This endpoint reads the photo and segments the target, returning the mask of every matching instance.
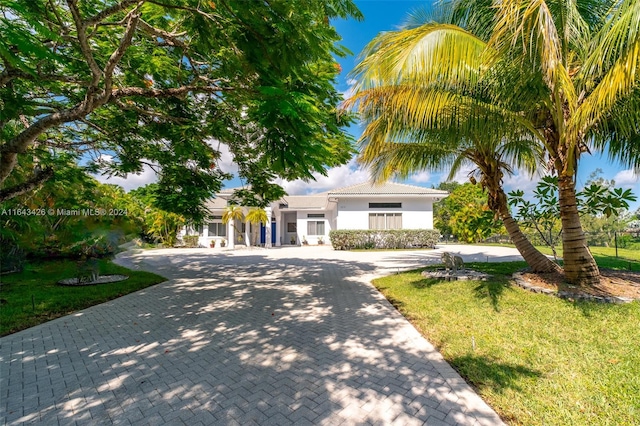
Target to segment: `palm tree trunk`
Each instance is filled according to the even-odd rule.
[[[562,235],[564,268],[566,278],[569,283],[592,286],[598,284],[600,280],[600,273],[597,265],[593,257],[588,248],[586,238],[582,228],[578,211],[575,188],[575,182],[572,176],[566,176],[560,175],[558,180],[559,190],[559,195],[560,215],[563,231]]]
[[[499,206],[497,212],[505,227],[510,238],[526,262],[534,273],[560,272],[562,268],[534,247],[521,230],[518,224],[511,215],[506,200],[506,196],[503,189],[496,190],[496,196],[494,199],[498,201]]]

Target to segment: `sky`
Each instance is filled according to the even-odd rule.
[[[347,20],[337,20],[333,22],[342,38],[342,44],[354,54],[345,58],[337,58],[343,70],[338,78],[337,89],[345,95],[349,94],[351,83],[349,73],[358,62],[358,55],[362,50],[379,32],[397,29],[405,20],[409,13],[416,10],[428,10],[432,1],[404,0],[356,0],[355,2],[365,17],[363,21]],[[315,175],[316,180],[308,182],[298,181],[289,182],[283,181],[279,182],[290,195],[311,194],[363,182],[369,179],[369,172],[358,167],[353,159],[348,164],[328,170],[327,176]],[[602,169],[602,178],[615,180],[617,187],[630,188],[640,198],[640,177],[604,155],[596,154],[584,154],[579,165],[577,183],[578,188],[582,188],[591,173],[597,169]],[[526,174],[517,173],[513,176],[506,176],[504,182],[506,193],[516,188],[529,192],[534,189],[539,177],[530,177]],[[414,185],[428,187],[436,186],[447,178],[448,172],[440,173],[426,170],[402,182]],[[141,175],[131,175],[125,179],[112,177],[108,182],[118,184],[129,190],[155,180],[154,172],[147,168]],[[222,146],[221,169],[232,173],[238,171],[228,151]],[[462,183],[468,181],[469,168],[456,174],[454,180]],[[353,124],[347,131],[353,135],[356,140],[360,137],[361,127]],[[236,187],[242,184],[238,178],[225,182],[225,187]],[[640,207],[640,200],[631,205],[631,212]]]

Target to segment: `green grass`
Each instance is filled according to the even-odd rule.
[[[55,283],[61,279],[75,277],[77,267],[75,261],[55,261],[27,263],[22,272],[1,276],[0,299],[4,299],[0,307],[0,335],[6,335],[97,304],[101,303],[164,281],[164,278],[155,274],[141,271],[132,271],[103,259],[100,263],[100,275],[117,274],[129,275],[128,279],[120,282],[78,287],[60,286]]]
[[[590,246],[589,248],[599,266],[604,268],[619,269],[631,269],[638,272],[640,269],[632,269],[636,267],[640,268],[640,250],[618,248],[618,257],[616,257],[616,251],[615,247],[610,247]],[[541,252],[548,255],[552,255],[551,248],[544,246],[535,247]],[[487,243],[482,245],[510,247],[516,247],[512,244],[502,243]],[[558,257],[562,257],[563,249],[557,246],[556,250]]]
[[[435,345],[452,365],[508,423],[518,425],[640,425],[640,302],[622,305],[599,304],[592,302],[570,302],[553,297],[531,293],[511,285],[507,276],[527,265],[522,262],[499,264],[483,263],[467,265],[490,273],[495,277],[487,282],[444,282],[422,277],[417,271],[376,279],[373,284]]]

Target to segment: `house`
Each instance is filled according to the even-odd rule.
[[[225,225],[222,221],[223,214],[233,190],[222,191],[217,197],[209,202],[207,206],[213,215],[207,224],[182,231],[189,234],[198,233],[200,246],[209,246],[213,239],[219,246],[222,239],[231,247],[239,243],[250,245],[256,244],[267,246],[299,245],[305,241],[311,244],[317,244],[322,241],[327,242],[330,230],[362,229],[433,229],[433,204],[449,194],[445,191],[391,182],[377,185],[367,182],[312,195],[286,196],[265,208],[270,226],[246,224],[241,221],[231,222]],[[244,208],[245,213],[249,210]]]

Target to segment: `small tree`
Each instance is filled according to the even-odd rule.
[[[225,209],[222,219],[223,224],[227,224],[231,221],[231,226],[233,229],[229,235],[229,244],[230,248],[234,248],[234,233],[237,233],[240,241],[242,238],[242,236],[235,226],[235,221],[237,220],[242,221],[244,217],[244,213],[241,207],[237,205],[228,205]]]
[[[256,225],[262,224],[266,226],[268,222],[268,218],[267,214],[265,210],[260,208],[251,208],[245,218],[246,222],[252,224]],[[254,235],[254,246],[257,245],[257,241],[259,233],[255,231]]]
[[[516,216],[523,226],[530,229],[534,229],[545,245],[550,247],[556,260],[557,258],[556,247],[561,237],[563,231],[560,220],[558,193],[558,177],[545,176],[537,185],[533,193],[535,201],[533,202],[524,199],[524,191],[520,190],[509,192],[509,204],[517,209]],[[589,185],[576,194],[577,207],[581,216],[607,218],[620,215],[623,211],[629,207],[629,202],[637,201],[635,195],[628,189],[614,188],[591,180]]]

